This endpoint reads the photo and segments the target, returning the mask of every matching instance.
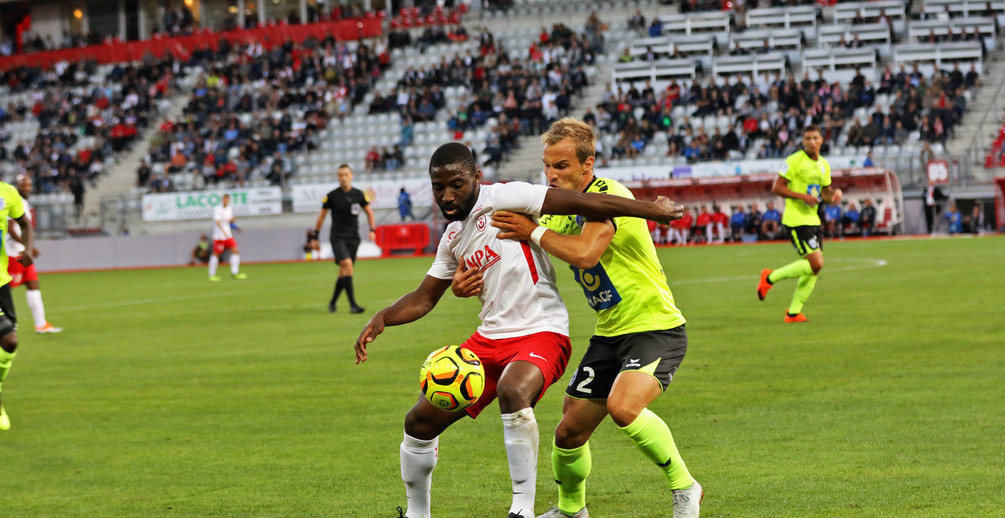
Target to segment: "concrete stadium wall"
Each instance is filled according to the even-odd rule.
[[[35,246],[42,252],[36,263],[39,271],[44,272],[178,266],[187,264],[192,250],[199,240],[200,231],[174,234],[79,238],[56,240],[39,240]],[[245,229],[235,236],[239,246],[242,262],[269,262],[301,259],[306,230],[302,227],[286,228]]]

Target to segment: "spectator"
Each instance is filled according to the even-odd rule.
[[[951,203],[947,212],[946,211],[945,217],[948,223],[948,230],[950,235],[960,234],[962,231],[962,217],[959,211],[958,211],[955,203]]]
[[[760,211],[756,202],[749,203],[749,209],[747,213],[747,220],[745,230],[747,234],[756,237],[760,230],[762,219],[762,214]]]
[[[689,242],[689,235],[692,224],[691,210],[685,207],[683,215],[681,219],[670,222],[671,235],[669,241],[678,245],[687,245]]]
[[[382,154],[378,151],[377,146],[372,146],[365,156],[365,162],[364,169],[369,172],[371,172],[383,169]]]
[[[730,220],[731,237],[734,242],[742,240],[743,232],[746,225],[746,214],[743,209],[743,205],[736,205],[735,209]]]
[[[835,237],[840,235],[840,225],[842,213],[841,208],[839,204],[826,203],[822,203],[823,209],[822,225],[824,234],[828,237]]]
[[[416,219],[412,211],[412,202],[409,194],[403,186],[400,190],[398,198],[398,209],[402,222],[406,221],[409,217],[413,222]]]
[[[841,231],[843,235],[851,235],[859,232],[859,213],[854,202],[850,202],[841,219]]]
[[[927,230],[930,234],[934,233],[936,218],[940,212],[940,204],[947,198],[942,190],[930,179],[926,188],[923,192],[923,196],[925,201],[925,214]],[[927,162],[922,161],[922,165]],[[921,152],[924,154],[924,150]]]
[[[662,22],[660,21],[658,16],[654,16],[648,30],[648,35],[653,38],[662,36],[662,31],[663,29]]]
[[[712,223],[711,214],[708,210],[708,206],[702,206],[700,211],[695,220],[695,227],[694,238],[695,242],[701,241],[708,243],[712,243]]]
[[[713,233],[709,235],[709,242],[713,243],[712,236],[716,236],[714,242],[718,244],[724,243],[726,238],[725,232],[729,224],[729,216],[722,212],[722,208],[719,206],[715,206],[711,218],[710,225]]]
[[[771,240],[777,238],[781,229],[781,214],[778,210],[774,208],[774,202],[770,200],[767,204],[767,208],[762,217],[762,221],[760,231],[760,236],[764,239]]]
[[[873,232],[876,221],[876,210],[870,198],[865,198],[859,217],[859,226],[863,237],[868,237]]]
[[[401,148],[398,144],[394,144],[390,152],[385,151],[385,155],[383,157],[385,168],[390,171],[395,171],[404,166],[405,164],[405,157]]]
[[[638,33],[642,33],[646,29],[645,19],[644,15],[641,13],[640,9],[636,9],[632,16],[628,19],[628,28]]]
[[[969,233],[978,234],[984,231],[986,225],[986,221],[980,203],[976,202],[970,215],[964,216],[964,231]]]

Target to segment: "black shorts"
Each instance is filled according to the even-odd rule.
[[[818,225],[806,225],[793,227],[783,226],[783,230],[790,238],[797,252],[803,257],[815,252],[823,250],[823,242],[822,227]]]
[[[330,240],[332,247],[335,262],[338,263],[348,258],[355,262],[358,248],[360,244],[360,240],[358,236],[354,238],[350,237],[336,236],[331,236]]]
[[[574,374],[566,391],[569,396],[579,399],[607,399],[616,378],[622,371],[641,371],[650,374],[660,383],[662,390],[666,390],[685,355],[687,347],[686,327],[682,325],[668,330],[633,333],[612,337],[595,336],[591,337],[589,346]]]
[[[10,332],[16,331],[17,327],[17,318],[9,284],[0,286],[0,338]]]

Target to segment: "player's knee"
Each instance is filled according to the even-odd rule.
[[[505,413],[515,412],[524,408],[532,407],[536,399],[536,394],[533,394],[525,385],[516,383],[500,384],[497,387],[497,395],[501,410]]]
[[[4,324],[0,331],[0,349],[2,349],[8,353],[14,353],[18,345],[17,335],[14,331],[13,327],[5,317],[0,317],[0,320],[4,320]]]
[[[609,397],[607,401],[607,410],[613,421],[620,427],[624,427],[629,425],[636,420],[644,408],[637,408],[629,402],[619,398]]]
[[[433,421],[422,414],[417,405],[406,414],[404,426],[404,431],[410,436],[422,440],[430,440],[438,436],[440,431]]]
[[[568,449],[578,448],[587,442],[590,436],[590,432],[579,427],[573,422],[567,422],[563,419],[556,428],[555,435],[555,443],[559,448]]]

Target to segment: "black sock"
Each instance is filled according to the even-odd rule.
[[[344,279],[348,277],[339,277],[335,285],[334,291],[330,303],[333,304],[336,302],[342,291],[344,287]]]
[[[355,301],[353,282],[352,276],[346,276],[342,278],[342,282],[346,292],[348,300],[352,306],[357,306],[356,299]]]

